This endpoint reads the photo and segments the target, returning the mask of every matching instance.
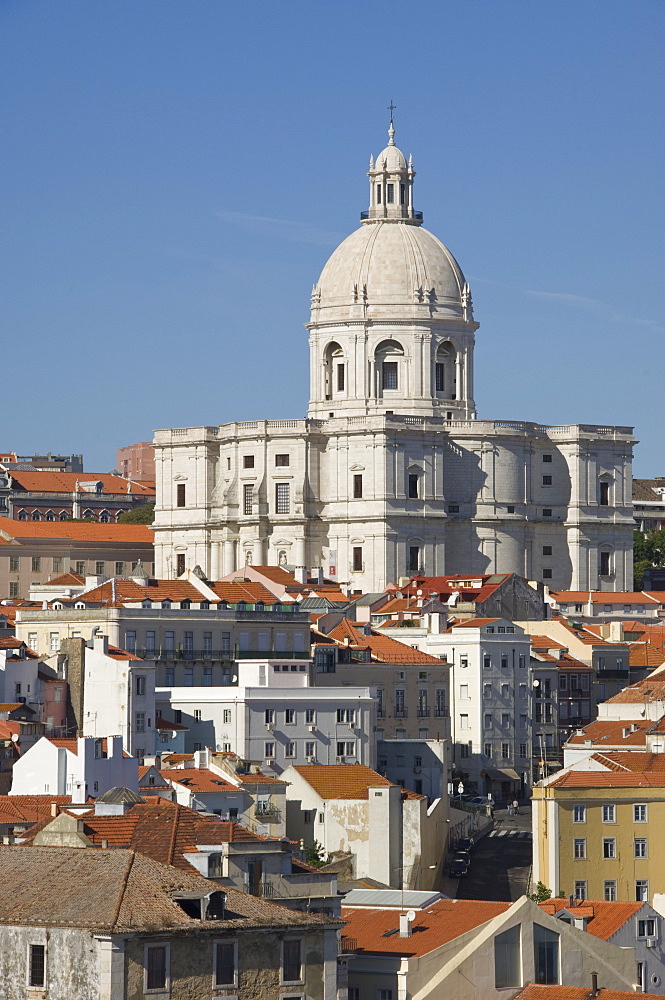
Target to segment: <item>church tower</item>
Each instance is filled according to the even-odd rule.
[[[473,398],[473,354],[475,329],[470,291],[461,269],[448,249],[422,225],[423,215],[413,207],[414,166],[394,143],[395,130],[391,119],[388,145],[369,165],[369,209],[361,213],[361,226],[333,252],[312,292],[310,330],[311,389],[308,416],[312,418],[377,415],[388,412],[455,419],[473,419],[476,413]]]

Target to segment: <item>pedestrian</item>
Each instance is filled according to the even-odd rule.
[[[519,805],[518,801],[515,799],[512,804],[515,816],[517,814]]]
[[[511,802],[509,801],[507,805],[507,814],[512,817],[513,811],[513,807]]]

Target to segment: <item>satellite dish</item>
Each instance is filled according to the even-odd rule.
[[[410,921],[414,921],[416,916],[416,914],[415,910],[411,909],[409,910],[408,910],[406,915],[408,920]]]

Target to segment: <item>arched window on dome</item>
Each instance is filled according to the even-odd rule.
[[[434,368],[434,383],[435,395],[440,398],[451,399],[456,399],[456,364],[457,352],[450,341],[446,341],[439,346],[436,354]]]
[[[335,396],[346,395],[346,361],[342,347],[336,342],[332,342],[324,349],[324,395],[326,400],[330,400]]]
[[[404,349],[400,343],[392,339],[383,341],[377,346],[374,356],[376,385],[376,394],[378,398],[386,392],[399,391],[404,384],[405,376],[403,369]]]

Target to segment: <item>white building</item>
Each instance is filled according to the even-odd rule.
[[[308,685],[308,674],[277,674],[270,678],[270,686],[259,685],[258,677],[253,686],[157,689],[157,706],[165,719],[172,717],[190,727],[184,741],[188,751],[202,750],[207,747],[236,754],[244,760],[261,762],[266,773],[280,774],[290,764],[356,762],[374,767],[376,740],[375,733],[376,705],[371,688],[365,687],[337,687],[313,688]]]
[[[376,592],[407,574],[495,573],[514,572],[557,588],[623,590],[632,578],[632,428],[588,425],[545,426],[525,421],[477,419],[473,388],[473,355],[476,329],[469,286],[451,252],[425,228],[413,202],[414,169],[394,143],[392,124],[388,145],[370,165],[370,201],[359,228],[334,251],[313,288],[309,323],[311,372],[310,406],[307,419],[256,421],[156,431],[155,439],[157,501],[154,527],[156,572],[171,578],[199,565],[210,580],[224,576],[247,564],[288,566],[299,575],[317,567],[351,591]]]
[[[72,804],[87,802],[88,796],[97,797],[113,787],[125,787],[137,793],[138,787],[138,763],[136,759],[123,754],[122,737],[112,736],[107,739],[95,739],[91,737],[81,737],[77,739],[59,739],[44,737],[22,755],[14,766],[10,795],[72,795]]]

